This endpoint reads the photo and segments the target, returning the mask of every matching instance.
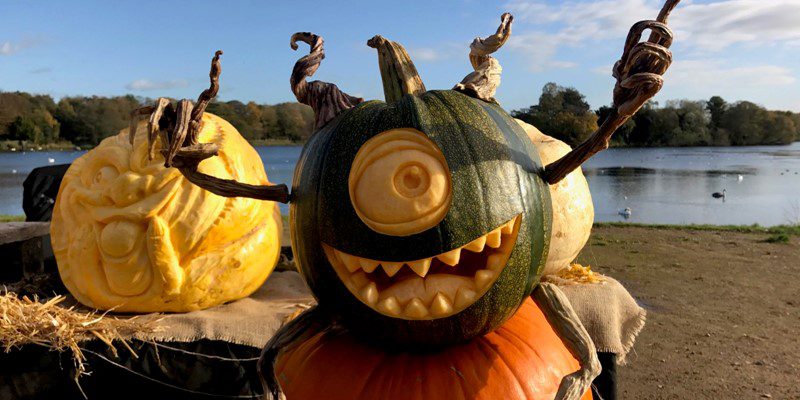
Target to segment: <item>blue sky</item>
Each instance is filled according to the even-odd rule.
[[[303,45],[296,53],[289,48],[289,36],[296,31],[312,31],[325,37],[327,56],[314,78],[335,83],[348,93],[371,99],[383,99],[376,54],[365,42],[376,33],[401,43],[409,50],[428,88],[450,88],[471,70],[467,57],[470,40],[493,33],[504,10],[515,14],[512,38],[496,55],[505,70],[496,98],[509,110],[536,103],[544,83],[551,81],[580,89],[594,108],[609,103],[614,82],[609,71],[621,53],[623,40],[630,26],[638,20],[654,18],[662,3],[648,0],[556,1],[517,0],[503,1],[376,1],[318,2],[300,7],[297,2],[215,1],[28,1],[4,0],[0,5],[0,90],[45,93],[55,96],[132,94],[151,97],[195,98],[207,84],[208,63],[215,49],[225,50],[219,99],[274,103],[294,100],[287,81],[295,60],[309,50]],[[670,19],[677,36],[673,49],[675,61],[656,100],[701,99],[720,94],[729,101],[751,100],[770,108],[800,111],[800,0],[763,0],[683,1]]]

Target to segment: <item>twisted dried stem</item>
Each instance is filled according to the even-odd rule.
[[[298,50],[297,42],[301,41],[311,46],[309,54],[299,59],[294,66],[290,80],[291,88],[298,101],[311,107],[315,114],[315,129],[319,129],[344,111],[362,102],[363,98],[353,97],[343,92],[334,84],[318,81],[307,82],[306,78],[311,77],[317,70],[321,62],[325,57],[322,37],[309,32],[298,32],[291,36],[290,45],[293,50]]]
[[[607,148],[611,137],[615,131],[629,119],[650,99],[662,88],[664,74],[672,62],[672,54],[669,50],[673,40],[673,33],[666,24],[667,18],[680,0],[667,0],[656,20],[640,21],[631,28],[625,43],[623,54],[613,67],[613,76],[617,80],[613,93],[613,109],[595,132],[584,142],[560,159],[546,166],[543,171],[543,178],[550,184],[556,184],[596,153]],[[648,41],[640,43],[643,32],[648,29],[652,30]]]
[[[202,129],[202,117],[207,106],[218,93],[221,70],[220,57],[223,51],[217,51],[212,59],[210,73],[210,87],[201,93],[196,104],[186,99],[181,100],[174,107],[167,98],[159,98],[155,105],[144,107],[133,112],[129,134],[132,145],[134,140],[137,120],[143,116],[149,115],[147,138],[149,145],[149,155],[152,160],[157,135],[161,136],[166,168],[175,167],[192,183],[215,194],[226,197],[244,197],[288,203],[289,199],[288,187],[284,184],[276,185],[253,185],[211,176],[198,171],[199,163],[206,159],[218,155],[219,149],[215,143],[198,143],[198,137]]]
[[[500,49],[510,36],[513,17],[509,12],[501,15],[501,22],[495,34],[483,39],[479,37],[475,38],[471,44],[469,58],[474,71],[469,74],[452,89],[482,100],[497,103],[493,97],[500,82],[502,68],[499,62],[490,55]]]

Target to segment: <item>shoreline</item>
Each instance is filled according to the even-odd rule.
[[[778,148],[791,146],[800,142],[796,141],[788,144],[761,144],[741,146],[734,145],[720,146],[709,145],[705,146],[636,146],[618,145],[609,147],[609,149],[672,149],[709,148],[713,149],[726,148],[769,147]],[[81,146],[70,143],[62,142],[57,143],[50,143],[38,145],[26,144],[24,152],[46,151],[57,152],[88,151],[97,146]],[[254,147],[304,146],[305,142],[288,139],[263,139],[248,141],[249,144]],[[17,141],[6,140],[0,142],[0,153],[22,153],[23,151]]]

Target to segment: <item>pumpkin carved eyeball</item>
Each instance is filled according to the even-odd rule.
[[[51,238],[61,277],[66,287],[81,303],[95,308],[134,312],[188,311],[205,308],[249,295],[261,285],[275,266],[280,250],[279,239],[281,220],[276,203],[242,198],[224,198],[201,189],[184,178],[177,169],[163,167],[164,157],[148,158],[149,149],[146,139],[146,121],[136,127],[137,136],[132,149],[129,143],[127,129],[109,138],[74,162],[65,175],[56,200],[51,227]],[[264,184],[268,180],[258,155],[230,124],[218,117],[205,114],[200,139],[220,146],[220,156],[204,162],[201,168],[205,172],[254,184]]]

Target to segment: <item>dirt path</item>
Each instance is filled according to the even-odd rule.
[[[774,244],[763,242],[769,235],[726,232],[675,230],[632,227],[596,227],[590,243],[580,256],[579,261],[621,281],[648,310],[648,322],[638,339],[628,365],[619,369],[619,393],[621,399],[800,399],[800,237],[792,236],[788,244]]]

